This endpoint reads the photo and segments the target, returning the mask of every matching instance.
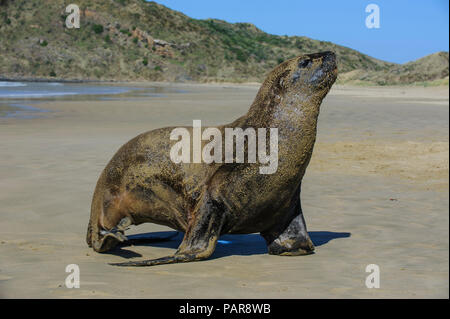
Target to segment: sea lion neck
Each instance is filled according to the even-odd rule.
[[[259,127],[281,127],[290,126],[290,129],[299,128],[307,124],[314,124],[317,120],[322,100],[321,94],[316,94],[307,90],[301,91],[284,92],[283,90],[275,85],[268,87],[263,84],[249,110],[244,117],[248,126]]]
[[[290,130],[295,129],[299,129],[303,126],[313,125],[317,118],[322,100],[327,94],[337,77],[337,70],[336,55],[332,52],[326,52],[311,54],[297,57],[284,62],[279,65],[269,73],[258,92],[256,97],[246,116],[246,125],[257,127],[288,127]]]

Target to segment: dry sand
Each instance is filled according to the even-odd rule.
[[[359,298],[449,298],[449,199],[448,195],[449,153],[449,111],[448,88],[387,88],[335,87],[322,105],[317,142],[312,160],[303,183],[303,207],[309,231],[316,246],[316,253],[310,256],[290,257],[268,256],[263,239],[259,235],[225,236],[210,259],[202,262],[168,265],[146,268],[115,268],[106,263],[123,261],[127,258],[154,258],[173,253],[179,243],[179,239],[164,243],[120,248],[109,254],[97,254],[86,246],[85,237],[92,193],[101,170],[122,144],[139,133],[166,125],[191,125],[193,119],[201,119],[203,124],[226,123],[246,112],[257,90],[257,86],[209,85],[179,85],[187,93],[168,93],[159,97],[113,99],[109,101],[57,101],[41,103],[38,107],[53,111],[31,119],[0,119],[0,297],[39,298]],[[66,267],[69,263],[80,266],[81,287],[76,289],[65,288]],[[365,285],[367,264],[378,264],[381,274],[380,289],[368,289]],[[149,224],[131,229],[130,233],[169,231],[165,227]]]

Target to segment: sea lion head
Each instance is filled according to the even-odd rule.
[[[298,57],[293,62],[295,67],[295,71],[292,75],[291,81],[294,86],[297,84],[322,88],[331,88],[337,77],[337,65],[335,52],[327,51],[326,52],[316,53]]]
[[[278,81],[281,89],[285,94],[303,92],[308,95],[316,95],[324,97],[328,92],[335,81],[337,77],[337,66],[335,53],[329,51],[317,53],[299,56],[283,63],[279,66],[281,73]]]
[[[261,87],[249,112],[250,118],[260,119],[265,117],[264,112],[273,113],[274,106],[277,105],[282,108],[287,105],[302,105],[302,108],[307,107],[315,108],[319,106],[322,100],[327,94],[331,88],[337,77],[337,65],[335,53],[329,51],[298,56],[282,63],[272,70],[268,75]]]

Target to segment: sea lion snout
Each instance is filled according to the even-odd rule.
[[[328,74],[332,74],[334,77],[333,83],[337,75],[337,61],[335,53],[330,51],[327,51],[323,53],[322,60],[322,69]]]
[[[337,65],[335,52],[326,51],[324,52],[316,53],[297,57],[295,63],[294,70],[292,74],[292,84],[297,86],[298,85],[314,86],[316,88],[331,87],[337,76]]]
[[[326,70],[327,71],[332,71],[332,72],[336,71],[337,67],[336,56],[334,52],[330,51],[326,51],[318,54],[321,55],[322,61],[322,68]]]

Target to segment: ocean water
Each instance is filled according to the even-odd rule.
[[[140,87],[100,84],[101,83],[71,83],[49,82],[16,82],[0,81],[0,118],[30,118],[42,116],[47,111],[39,108],[38,104],[46,101],[65,100],[90,100],[94,99],[105,100],[139,100],[164,96],[165,93],[185,93],[185,91],[164,87]]]
[[[96,85],[84,84],[66,83],[52,82],[46,83],[36,82],[0,82],[0,99],[6,99],[27,98],[29,99],[67,96],[82,95],[107,95],[124,93],[132,90],[134,88],[117,86]]]

